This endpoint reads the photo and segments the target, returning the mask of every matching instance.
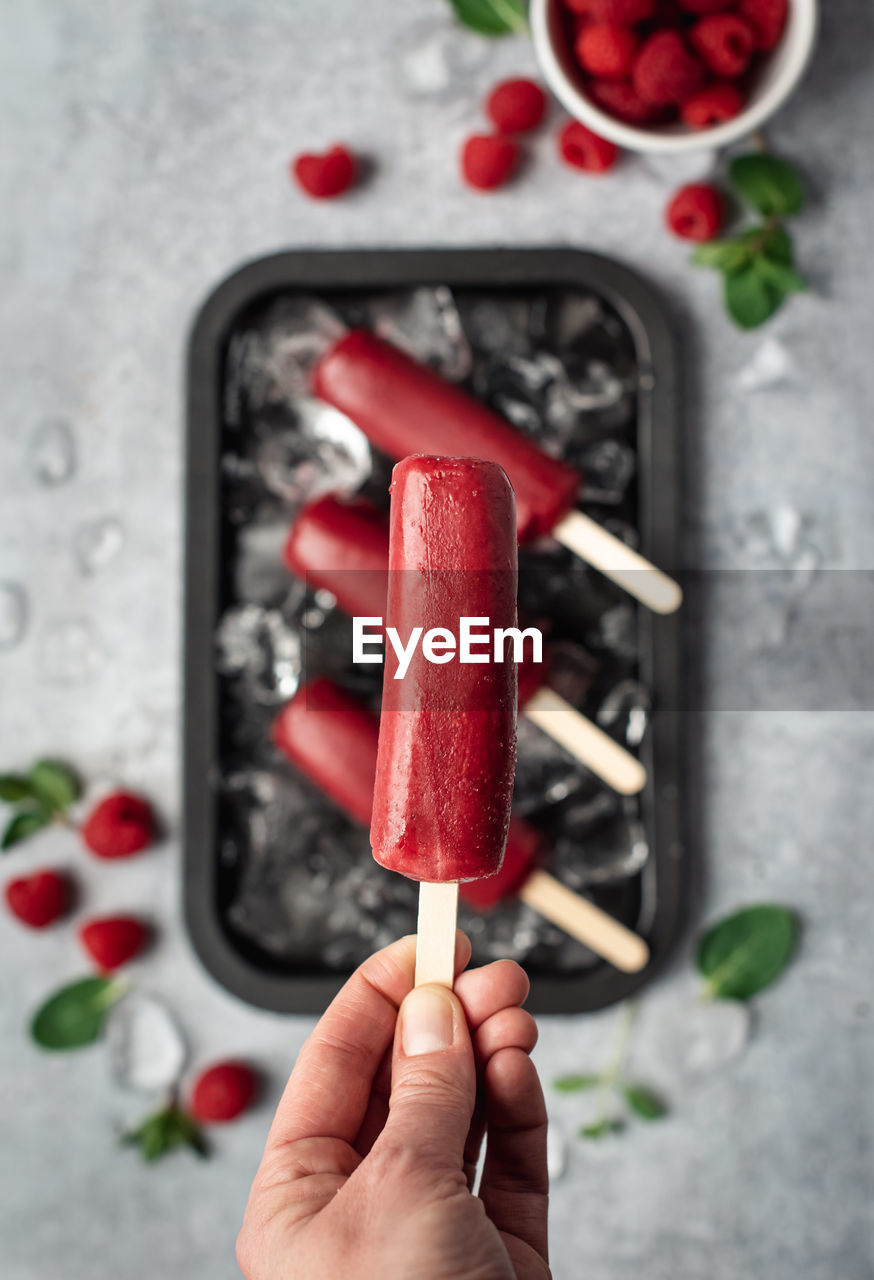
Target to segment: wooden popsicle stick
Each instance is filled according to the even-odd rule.
[[[650,952],[646,942],[635,933],[593,904],[567,888],[546,872],[535,870],[520,888],[518,896],[528,905],[577,939],[597,954],[624,972],[635,973],[643,969],[649,961]]]
[[[414,985],[419,986],[429,982],[452,988],[454,980],[454,961],[459,887],[457,882],[443,883],[420,882],[419,894],[415,975]]]
[[[543,731],[566,749],[576,758],[620,794],[629,795],[638,793],[646,785],[647,773],[640,761],[559,695],[549,688],[542,687],[524,705],[522,713]]]
[[[578,511],[572,511],[560,521],[553,531],[553,537],[657,613],[666,614],[676,611],[682,603],[682,590],[676,582],[592,519]]]

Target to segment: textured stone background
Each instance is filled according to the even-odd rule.
[[[75,863],[94,911],[135,902],[164,923],[162,945],[141,965],[142,985],[171,998],[199,1059],[235,1051],[261,1059],[274,1073],[266,1104],[217,1139],[217,1158],[202,1167],[181,1156],[151,1170],[112,1149],[112,1127],[135,1116],[139,1103],[111,1087],[99,1051],[53,1059],[30,1049],[21,1032],[26,1010],[82,963],[69,930],[34,939],[0,920],[0,1235],[5,1280],[233,1277],[232,1243],[276,1094],[311,1022],[250,1011],[215,987],[192,956],[179,920],[178,863],[183,342],[195,308],[215,282],[243,260],[289,246],[567,244],[613,253],[648,274],[671,298],[689,356],[687,554],[691,567],[784,569],[783,584],[742,610],[712,600],[698,636],[714,709],[692,721],[697,921],[754,898],[796,903],[807,923],[801,961],[755,1007],[755,1038],[741,1063],[683,1093],[652,1064],[654,1028],[691,986],[684,953],[646,997],[634,1050],[635,1067],[672,1095],[672,1118],[594,1147],[573,1139],[584,1108],[577,1098],[550,1100],[556,1130],[566,1138],[568,1170],[553,1188],[552,1243],[556,1277],[595,1280],[740,1280],[863,1280],[874,1275],[872,1131],[872,855],[874,718],[845,699],[871,640],[862,580],[817,571],[874,568],[870,225],[873,10],[857,0],[828,0],[818,57],[802,91],[773,124],[772,142],[806,169],[813,201],[798,230],[800,256],[814,287],[761,335],[740,336],[721,317],[711,275],[686,268],[686,250],[660,230],[667,190],[701,163],[629,160],[610,181],[561,173],[545,133],[517,185],[488,199],[471,195],[456,181],[455,152],[495,77],[534,67],[528,43],[453,35],[441,0],[402,5],[388,0],[130,0],[126,3],[2,0],[2,191],[0,578],[26,592],[26,634],[0,654],[0,766],[49,750],[76,759],[93,778],[123,780],[161,797],[171,838],[151,855],[114,870],[86,862],[61,834],[7,859],[7,875],[38,860]],[[288,185],[289,154],[341,138],[375,158],[373,181],[333,208],[306,203]],[[545,1078],[601,1060],[616,1013],[595,1017],[544,1021],[537,1059]],[[75,472],[48,488],[35,478],[33,449],[59,419],[74,439]],[[95,520],[112,550],[97,573],[82,573],[80,554]],[[789,664],[794,683],[769,711],[751,709]]]

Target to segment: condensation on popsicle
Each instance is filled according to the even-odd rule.
[[[417,650],[404,678],[396,681],[397,657],[392,648],[386,655],[371,839],[375,859],[391,870],[430,884],[471,880],[497,873],[502,860],[510,816],[516,741],[516,666],[512,660],[436,665]],[[462,618],[487,618],[489,628],[513,628],[516,622],[517,548],[513,492],[504,471],[494,463],[477,459],[412,455],[394,467],[391,489],[389,580],[386,620],[405,644],[415,628],[442,628],[459,635]]]

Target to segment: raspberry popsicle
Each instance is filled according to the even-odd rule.
[[[318,362],[311,377],[315,394],[352,418],[378,448],[393,458],[402,458],[416,448],[449,454],[474,452],[503,466],[516,494],[518,535],[522,543],[549,533],[653,610],[667,614],[679,608],[683,594],[676,583],[597,523],[573,508],[581,477],[573,468],[548,456],[486,406],[373,333],[354,329],[341,338]]]
[[[370,825],[377,758],[378,720],[348,692],[322,677],[299,689],[279,715],[272,730],[275,743],[297,769],[327,793],[339,808],[364,827]],[[537,867],[543,844],[542,835],[521,817],[511,817],[504,859],[497,875],[461,884],[460,895],[475,909],[485,913],[515,895],[626,973],[640,971],[648,961],[648,948],[642,939],[591,903],[570,891]]]
[[[507,837],[515,767],[517,666],[502,650],[499,661],[480,654],[474,662],[428,660],[423,647],[416,650],[404,675],[393,646],[386,655],[371,833],[374,858],[384,866],[421,882],[415,982],[452,982],[458,882],[495,874],[500,868]],[[450,637],[462,634],[462,619],[476,618],[492,629],[513,629],[516,623],[517,545],[513,489],[499,465],[478,459],[413,455],[396,464],[392,475],[389,554],[389,582],[385,621],[405,646],[416,631]]]
[[[303,507],[290,531],[284,553],[285,563],[296,575],[333,594],[341,608],[351,616],[384,617],[388,584],[389,524],[381,512],[364,499],[344,500],[329,494]],[[552,690],[544,687],[548,669],[528,663],[519,672],[519,710],[615,790],[623,794],[637,794],[646,783],[646,772],[642,764],[629,752]]]

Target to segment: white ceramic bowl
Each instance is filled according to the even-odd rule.
[[[774,114],[794,90],[802,77],[813,53],[818,25],[818,0],[790,0],[787,26],[779,46],[767,57],[746,107],[737,117],[723,124],[704,130],[694,130],[682,124],[640,127],[623,122],[605,112],[587,97],[580,86],[580,73],[566,37],[565,12],[561,0],[530,0],[529,18],[536,52],[545,78],[553,91],[571,115],[600,135],[627,149],[645,152],[675,153],[720,147],[747,135]]]

